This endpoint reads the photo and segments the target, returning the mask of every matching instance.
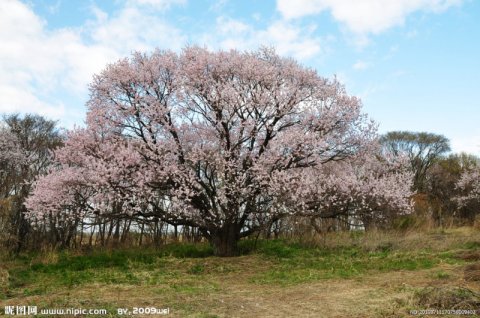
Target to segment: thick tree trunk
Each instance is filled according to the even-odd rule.
[[[145,223],[142,223],[141,225],[141,229],[139,239],[139,246],[142,246],[143,237],[144,233],[144,229]]]
[[[224,257],[229,257],[238,255],[238,242],[240,238],[240,227],[235,224],[231,224],[223,226],[224,227],[215,231],[210,234],[210,242],[213,248],[214,255]]]

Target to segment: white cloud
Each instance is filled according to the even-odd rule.
[[[209,8],[210,11],[220,12],[227,4],[229,0],[216,0]]]
[[[0,112],[27,111],[34,111],[57,118],[63,114],[63,105],[50,105],[38,98],[53,90],[58,84],[60,80],[57,76],[58,72],[62,72],[64,65],[62,60],[63,50],[63,44],[70,41],[74,35],[68,31],[57,32],[49,34],[44,32],[45,22],[38,18],[26,5],[12,0],[0,1],[0,42],[2,46],[0,53],[0,91],[3,101],[0,105]]]
[[[181,34],[181,32],[161,19],[154,15],[150,15],[140,8],[133,6],[125,6],[117,15],[92,22],[88,28],[88,33],[94,42],[107,48],[112,49],[122,55],[126,55],[130,54],[132,50],[148,51],[158,46],[176,49],[180,49],[186,41],[186,37]]]
[[[76,96],[75,100],[83,100],[87,91],[87,84],[92,80],[92,75],[102,70],[107,63],[114,61],[120,57],[128,55],[135,50],[150,50],[157,46],[178,49],[185,43],[186,39],[178,30],[156,17],[148,10],[129,2],[119,11],[110,16],[96,7],[91,7],[94,18],[78,28],[64,28],[51,31],[47,29],[46,22],[36,15],[30,6],[17,0],[1,0],[0,5],[0,42],[2,46],[0,53],[0,93],[4,102],[0,103],[0,112],[35,112],[56,119],[71,117],[79,111],[65,106],[60,100],[60,95]],[[136,0],[145,5],[157,5],[166,8],[171,4],[184,3],[184,1]]]
[[[409,14],[417,11],[436,12],[440,12],[445,10],[452,6],[461,4],[463,0],[353,0],[298,0],[294,1],[288,0],[277,0],[277,10],[287,19],[291,19],[300,18],[309,15],[315,15],[328,10],[334,19],[345,25],[352,31],[359,34],[374,33],[379,33],[397,25],[402,25]]]
[[[354,70],[359,70],[357,71],[365,70],[370,67],[370,63],[363,61],[359,60],[352,66]]]
[[[12,113],[16,112],[35,113],[54,119],[60,119],[65,116],[65,108],[63,104],[57,101],[55,104],[51,103],[47,103],[41,100],[31,91],[26,91],[18,89],[15,85],[3,84],[0,87],[0,95],[5,102],[0,104],[0,113]]]
[[[127,4],[127,5],[134,6],[139,6],[137,5],[144,6],[149,6],[158,10],[164,10],[168,9],[172,6],[179,5],[185,5],[187,2],[187,0],[129,0]]]
[[[275,21],[263,29],[257,29],[250,25],[234,19],[220,16],[217,20],[217,33],[204,35],[203,41],[208,45],[225,49],[232,49],[232,48],[249,50],[256,49],[262,45],[269,45],[275,47],[278,53],[282,55],[290,55],[300,60],[312,58],[319,55],[322,51],[321,39],[314,35],[315,27],[313,26],[302,27],[283,20]]]
[[[18,0],[0,0],[0,42],[2,46],[0,53],[0,93],[4,101],[0,106],[0,112],[34,112],[66,122],[78,117],[79,110],[87,95],[87,84],[91,82],[92,75],[102,70],[106,64],[137,50],[147,51],[157,47],[179,50],[191,39],[200,44],[204,44],[213,48],[257,49],[261,45],[273,45],[279,54],[292,56],[301,60],[317,57],[326,50],[321,45],[326,40],[317,36],[313,25],[302,25],[282,19],[274,21],[265,27],[259,28],[241,21],[223,17],[218,18],[212,30],[201,30],[189,37],[162,18],[163,14],[151,8],[165,10],[174,5],[184,5],[186,0],[127,0],[119,10],[108,13],[91,4],[91,18],[76,28],[48,28],[47,22],[35,14],[31,6]]]
[[[406,37],[410,39],[413,38],[417,37],[418,35],[418,31],[416,30],[411,30],[406,33]]]
[[[365,102],[367,102],[371,97],[376,95],[380,92],[387,90],[389,88],[389,84],[384,82],[382,83],[372,83],[366,84],[366,88],[357,95]]]
[[[58,13],[60,7],[62,2],[62,0],[57,0],[54,4],[50,5],[47,6],[47,9],[50,14],[54,14]]]

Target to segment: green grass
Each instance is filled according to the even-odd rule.
[[[466,249],[473,250],[480,249],[480,242],[478,241],[470,241],[470,242],[463,243],[461,247],[465,248]]]
[[[204,245],[189,245],[171,244],[159,250],[138,250],[98,251],[83,255],[76,255],[65,252],[59,253],[58,260],[52,263],[35,262],[35,258],[21,260],[23,265],[10,270],[10,288],[13,294],[38,295],[50,292],[58,288],[84,285],[89,283],[143,285],[166,284],[177,291],[181,290],[176,280],[189,278],[189,284],[204,280],[206,276],[222,275],[243,270],[237,266],[222,261],[217,265],[214,257],[210,257],[211,249]],[[455,258],[454,253],[425,251],[420,250],[409,252],[396,250],[384,244],[372,251],[359,246],[340,246],[333,248],[312,247],[301,243],[284,240],[262,240],[257,242],[255,250],[250,241],[241,242],[241,249],[259,257],[259,263],[269,263],[268,269],[257,269],[248,281],[258,284],[270,284],[289,285],[324,279],[341,278],[351,278],[375,272],[428,269],[442,263],[454,264],[462,262]],[[203,287],[191,287],[195,290],[202,290]]]
[[[285,285],[302,283],[321,279],[344,278],[350,278],[374,272],[383,272],[403,270],[416,270],[432,268],[442,262],[453,263],[461,262],[451,254],[422,251],[403,252],[381,247],[376,251],[369,251],[359,246],[339,247],[330,249],[322,248],[307,248],[297,243],[290,244],[284,241],[262,241],[257,251],[274,262],[274,266],[265,272],[259,273],[252,278],[253,282],[264,284],[276,284]]]
[[[451,276],[450,274],[442,270],[439,270],[434,273],[433,273],[432,277],[438,279],[445,280],[450,278]]]
[[[23,256],[9,272],[9,295],[41,295],[63,287],[69,288],[92,283],[99,283],[109,285],[123,284],[136,285],[152,285],[163,283],[178,291],[178,280],[191,280],[191,286],[195,286],[195,282],[202,281],[207,277],[235,274],[244,270],[234,262],[229,262],[211,256],[212,250],[208,245],[172,244],[158,250],[138,250],[96,251],[82,256],[62,251],[54,262],[46,263],[36,260],[37,255]],[[247,240],[240,243],[240,250],[245,254],[254,254],[247,257],[258,257],[258,262],[248,280],[257,284],[270,284],[289,285],[324,279],[341,278],[351,278],[374,272],[383,272],[403,270],[415,270],[432,268],[441,263],[455,264],[462,262],[454,257],[454,253],[419,250],[409,252],[396,250],[388,244],[381,244],[372,251],[359,246],[341,246],[330,248],[311,246],[286,240],[261,240],[257,242]]]
[[[210,313],[199,311],[199,307],[188,300],[205,298],[209,295],[222,296],[232,284],[259,290],[310,283],[332,279],[339,280],[363,278],[378,274],[399,271],[431,270],[428,275],[432,279],[450,280],[453,276],[441,266],[457,266],[466,262],[457,257],[459,252],[480,248],[478,236],[470,238],[465,235],[446,233],[423,234],[412,238],[378,237],[369,238],[363,233],[351,232],[333,237],[334,244],[322,244],[281,239],[277,240],[244,240],[239,243],[240,257],[228,258],[214,257],[211,247],[206,244],[170,244],[157,249],[96,250],[86,253],[64,251],[47,254],[36,253],[24,254],[14,259],[5,259],[5,267],[8,271],[8,286],[0,288],[0,302],[31,297],[35,299],[46,299],[43,307],[59,306],[72,300],[73,291],[102,288],[110,290],[124,289],[141,290],[165,299],[177,311],[205,317],[213,317]],[[106,300],[100,299],[86,303],[91,307],[115,307],[111,299]]]
[[[54,262],[42,262],[40,255],[36,253],[22,255],[14,260],[9,261],[15,265],[9,270],[9,284],[7,293],[0,293],[0,299],[21,295],[25,296],[46,294],[60,288],[65,287],[69,288],[90,283],[98,283],[110,285],[121,284],[141,285],[156,284],[166,277],[173,278],[180,276],[185,266],[181,266],[187,259],[191,262],[199,258],[203,258],[212,255],[212,250],[207,244],[170,244],[159,250],[118,250],[114,251],[100,250],[82,255],[78,255],[68,252],[59,252]],[[202,265],[197,264],[189,267],[187,274],[197,275],[203,272]]]

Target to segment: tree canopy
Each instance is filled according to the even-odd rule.
[[[343,86],[335,79],[327,79],[291,59],[278,56],[273,50],[263,49],[253,52],[223,51],[213,52],[197,47],[187,47],[180,54],[158,50],[150,54],[137,53],[110,65],[96,77],[90,86],[91,96],[88,102],[87,127],[70,131],[64,147],[56,151],[57,168],[37,182],[33,195],[28,199],[29,217],[37,221],[56,213],[66,221],[97,214],[128,215],[134,217],[154,217],[173,224],[195,226],[212,244],[217,255],[235,255],[237,240],[259,229],[265,221],[289,215],[315,215],[326,217],[339,213],[394,211],[407,214],[409,208],[409,174],[403,169],[402,159],[381,158],[376,138],[376,126],[361,110],[361,100],[347,94]]]

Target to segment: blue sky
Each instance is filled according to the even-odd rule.
[[[149,51],[156,47],[178,51],[186,45],[196,44],[214,49],[228,49],[253,50],[262,45],[274,46],[281,55],[294,57],[303,64],[314,68],[323,76],[337,76],[346,86],[348,92],[361,98],[366,112],[379,123],[379,133],[394,130],[427,131],[442,134],[450,139],[454,152],[466,151],[480,156],[480,1],[466,0],[214,0],[0,0],[0,113],[21,112],[35,112],[60,121],[65,128],[83,124],[89,83],[93,75],[103,69],[105,65],[138,50]]]

